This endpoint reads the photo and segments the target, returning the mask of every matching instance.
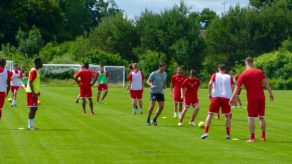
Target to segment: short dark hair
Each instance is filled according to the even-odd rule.
[[[165,66],[167,64],[164,62],[160,62],[159,65],[159,67]]]
[[[219,64],[218,68],[222,71],[226,71],[226,65],[224,64]]]
[[[252,62],[253,64],[253,60],[252,57],[247,57],[245,60],[246,62],[251,64]]]
[[[36,64],[42,62],[42,59],[40,58],[35,58],[34,60],[34,64]]]
[[[88,64],[87,62],[83,64],[84,68],[89,68],[89,62]]]
[[[232,72],[236,73],[236,70],[234,69],[232,69]]]
[[[196,70],[194,69],[190,69],[190,73],[193,77],[195,74]]]
[[[132,63],[128,65],[128,69],[133,69],[133,64]]]
[[[6,59],[2,58],[0,58],[0,66],[5,66],[6,64]]]
[[[104,64],[100,64],[100,67],[104,67]]]

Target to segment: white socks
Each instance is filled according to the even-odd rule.
[[[28,128],[32,128],[34,124],[34,119],[28,119]]]

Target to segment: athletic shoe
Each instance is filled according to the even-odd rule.
[[[80,101],[76,100],[75,103],[78,104],[79,102]]]
[[[146,126],[151,126],[151,123],[147,121],[146,124]]]
[[[206,133],[204,133],[201,137],[201,139],[207,139],[208,138],[208,134]]]
[[[38,128],[34,126],[33,125],[30,129],[29,127],[29,130],[34,130],[32,131],[37,130],[38,130]]]
[[[246,140],[247,143],[251,143],[256,141],[256,139],[250,139]]]
[[[261,138],[262,143],[263,142],[266,142],[266,138]]]
[[[174,114],[173,118],[177,118],[177,114]]]
[[[196,123],[193,121],[192,121],[188,123],[190,124],[188,125],[195,126],[196,126]]]
[[[229,139],[227,140],[231,139],[231,138],[230,134],[226,134],[226,139]]]
[[[152,124],[155,126],[157,126],[158,125],[156,120],[152,120]]]
[[[178,127],[182,126],[182,122],[179,122],[178,125]]]

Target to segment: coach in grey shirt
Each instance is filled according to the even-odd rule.
[[[147,83],[150,87],[150,105],[148,111],[147,126],[149,126],[151,125],[150,121],[153,110],[155,106],[156,101],[158,102],[158,106],[159,105],[155,115],[152,121],[153,126],[157,126],[157,119],[158,117],[161,113],[164,107],[164,103],[165,99],[164,97],[163,90],[164,88],[165,90],[166,86],[167,73],[165,72],[166,68],[166,64],[164,62],[160,62],[162,63],[159,63],[159,68],[158,70],[151,73],[147,81]]]

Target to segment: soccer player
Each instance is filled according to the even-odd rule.
[[[76,97],[75,103],[78,104],[80,99],[80,94],[78,94],[77,99]],[[82,70],[84,67],[84,65],[82,65],[81,68]],[[80,77],[78,79],[80,82]],[[77,73],[77,72],[76,71],[76,73]]]
[[[253,61],[254,60],[250,57],[249,57],[245,59],[246,70],[240,75],[238,80],[230,102],[232,105],[236,103],[237,95],[238,91],[243,83],[245,87],[247,92],[247,102],[248,100],[247,109],[248,116],[250,135],[250,139],[246,141],[249,142],[255,142],[255,123],[254,119],[259,117],[260,121],[260,125],[262,132],[261,141],[265,142],[266,140],[266,136],[265,107],[265,97],[262,85],[264,85],[268,91],[270,96],[270,100],[273,101],[274,99],[271,88],[267,80],[263,71],[259,69],[254,68]]]
[[[5,99],[6,98],[8,94],[10,89],[11,74],[6,68],[5,70],[6,60],[4,58],[0,58],[0,120],[2,117],[2,110],[4,105]]]
[[[135,63],[133,65],[133,71],[131,71],[128,77],[128,79],[130,83],[130,92],[132,100],[133,112],[133,114],[136,114],[137,108],[137,101],[139,102],[140,114],[142,114],[143,113],[142,104],[143,91],[144,81],[144,74],[140,71],[138,69],[138,65],[139,64]]]
[[[94,115],[92,97],[92,91],[91,87],[93,86],[96,81],[97,80],[93,71],[91,70],[89,70],[89,65],[88,63],[84,63],[84,65],[82,69],[76,73],[74,79],[79,86],[80,88],[80,97],[82,100],[83,113],[86,114],[86,98],[88,98],[90,104],[91,114]],[[94,80],[91,84],[91,79],[94,78]],[[80,81],[79,79],[80,77]]]
[[[235,84],[237,83],[239,77],[240,76],[236,75],[236,71],[237,70],[233,69],[230,74],[232,77]],[[239,104],[239,108],[242,108],[242,104],[240,98],[239,97],[241,93],[241,89],[240,87],[237,93],[237,101]],[[234,105],[237,106],[237,103]]]
[[[104,92],[103,96],[101,100],[101,103],[104,103],[104,100],[108,93],[108,87],[109,75],[107,71],[105,69],[103,64],[100,64],[100,72],[99,70],[97,74],[96,74],[98,86],[97,101],[97,103],[99,103],[100,97],[100,95],[102,91]]]
[[[177,118],[178,117],[180,118],[182,110],[182,106],[183,100],[181,98],[181,86],[183,82],[187,77],[183,74],[183,69],[180,67],[178,67],[177,70],[177,74],[172,76],[170,83],[170,88],[171,92],[170,94],[172,98],[173,96],[174,104],[174,114],[173,118]]]
[[[179,121],[178,126],[181,126],[186,113],[188,109],[192,106],[194,109],[189,125],[191,125],[195,126],[195,119],[199,111],[199,110],[198,89],[200,85],[200,80],[195,75],[195,69],[191,69],[190,72],[190,77],[184,80],[181,86],[181,99],[185,100],[184,101],[184,109],[182,112],[181,117]]]
[[[35,117],[38,107],[38,98],[40,95],[40,75],[38,71],[41,67],[42,69],[43,64],[42,60],[40,58],[36,58],[34,61],[34,67],[30,70],[29,74],[28,83],[26,90],[27,96],[27,106],[29,107],[28,122],[28,129],[34,130],[38,129],[34,126],[34,121]]]
[[[22,65],[20,74],[21,78],[21,87],[25,89],[27,87],[28,79],[28,73],[25,68],[25,66],[23,66]]]
[[[212,75],[208,86],[209,91],[208,96],[211,101],[209,108],[209,113],[206,119],[206,123],[205,130],[204,134],[201,137],[201,139],[205,139],[208,138],[208,134],[209,128],[211,125],[212,118],[214,114],[218,114],[221,107],[221,113],[225,115],[226,121],[226,139],[230,139],[230,129],[231,121],[230,116],[231,108],[229,104],[229,100],[230,100],[232,93],[233,88],[234,90],[234,82],[231,76],[227,74],[226,73],[226,67],[223,63],[218,66],[218,71],[217,73]]]
[[[18,69],[18,64],[14,64],[14,69],[12,71],[11,86],[12,98],[12,102],[11,107],[14,107],[15,109],[16,105],[16,99],[18,90],[21,85],[21,74],[19,70]]]
[[[158,108],[154,117],[152,121],[153,126],[157,126],[157,119],[163,110],[164,106],[164,103],[165,99],[163,89],[167,88],[166,87],[166,85],[167,73],[165,72],[166,68],[166,63],[162,62],[160,63],[159,64],[159,68],[158,70],[151,73],[147,81],[147,83],[150,87],[150,105],[148,111],[148,115],[146,125],[149,126],[151,125],[150,120],[153,110],[155,106],[156,100],[158,103]]]

